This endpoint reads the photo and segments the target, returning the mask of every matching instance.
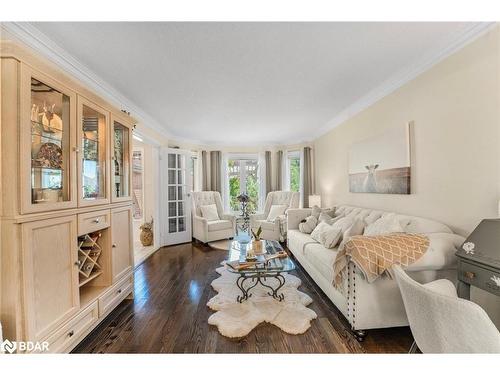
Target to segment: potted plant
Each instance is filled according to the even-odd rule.
[[[141,231],[140,236],[140,240],[143,246],[149,246],[153,245],[153,220],[152,217],[150,222],[146,222],[140,226]]]

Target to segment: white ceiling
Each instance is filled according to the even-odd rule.
[[[170,23],[111,23],[32,23],[37,29],[131,101],[174,137],[206,144],[274,144],[293,143],[312,139],[337,117],[361,98],[429,56],[437,54],[474,25],[469,23]]]

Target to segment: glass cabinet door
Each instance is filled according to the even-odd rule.
[[[22,212],[32,212],[71,207],[75,205],[74,186],[74,143],[75,137],[73,116],[75,116],[75,94],[60,87],[48,77],[40,76],[30,69],[23,69],[23,76],[24,88],[22,92],[23,98],[22,120],[25,125],[21,129],[21,160],[23,177],[29,170],[29,179],[24,180],[23,185],[30,190],[23,189]],[[29,92],[29,98],[25,94]],[[29,159],[25,157],[29,155]]]
[[[111,188],[112,192],[112,200],[115,201],[128,200],[131,198],[130,189],[130,168],[131,162],[130,145],[131,131],[130,126],[124,124],[124,123],[113,118],[112,135],[112,147],[113,151],[112,160],[112,184]]]
[[[79,96],[79,137],[80,141],[79,152],[79,204],[80,206],[105,203],[109,202],[106,180],[107,176],[107,149],[108,151],[107,142],[108,116],[104,110]]]

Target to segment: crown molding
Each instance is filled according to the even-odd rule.
[[[451,37],[439,48],[432,51],[410,66],[392,76],[382,84],[369,92],[343,110],[325,125],[315,132],[309,140],[312,141],[325,134],[369,107],[378,101],[414,79],[438,63],[461,49],[484,34],[496,27],[497,22],[481,22],[473,24],[462,32]]]
[[[100,96],[119,108],[129,111],[134,118],[142,125],[153,130],[162,136],[168,139],[174,139],[173,135],[168,132],[164,127],[124,95],[109,84],[90,69],[76,59],[34,26],[26,22],[2,22],[0,25],[3,32],[6,32],[8,37],[28,47],[33,50],[38,54],[49,60],[56,65],[67,74],[76,79]]]
[[[142,109],[96,74],[89,68],[77,60],[34,26],[25,22],[1,22],[0,28],[12,37],[54,63],[61,69],[87,86],[101,96],[119,108],[123,108],[130,112],[142,126],[153,130],[173,143],[182,143],[203,146],[240,146],[236,143],[214,142],[203,142],[175,136]],[[357,100],[339,113],[325,125],[321,127],[309,137],[303,137],[292,138],[276,142],[269,142],[269,145],[278,146],[311,142],[323,135],[367,108],[412,80],[438,63],[489,31],[498,24],[494,22],[475,23],[460,33],[455,35],[444,43],[441,47],[428,54],[410,66],[392,76],[382,84]],[[251,147],[254,145],[242,142],[241,146]]]

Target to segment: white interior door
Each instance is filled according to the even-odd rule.
[[[166,148],[162,150],[161,163],[161,173],[162,177],[161,192],[162,196],[161,213],[162,220],[161,231],[162,245],[168,246],[180,243],[188,242],[192,241],[191,224],[190,189],[191,185],[191,152],[185,150]]]

